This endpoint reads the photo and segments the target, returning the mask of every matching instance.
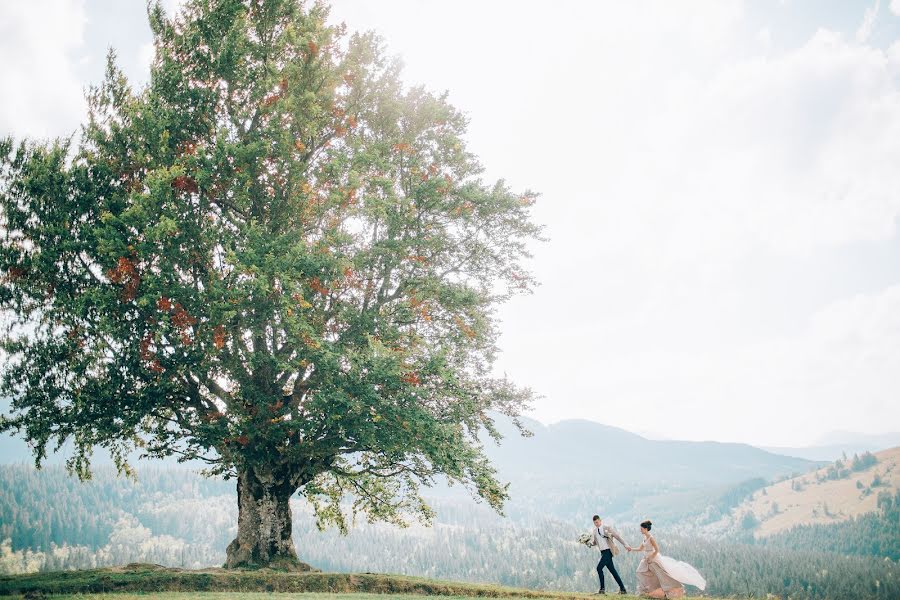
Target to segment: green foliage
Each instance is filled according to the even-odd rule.
[[[761,489],[765,492],[765,488],[767,481],[763,478],[756,477],[746,480],[731,487],[721,494],[717,500],[710,506],[709,511],[708,520],[712,521],[728,513],[735,507],[739,505],[748,498],[752,497],[755,492]]]
[[[852,460],[849,465],[845,464],[846,458],[846,454],[844,460],[838,460],[827,467],[824,475],[817,475],[817,481],[845,479],[850,477],[852,473],[864,471],[877,464],[878,460],[876,456],[870,452],[866,452],[861,455],[854,454]]]
[[[43,554],[35,559],[42,570],[85,568],[143,560],[183,566],[205,566],[222,562],[221,551],[234,531],[234,486],[217,478],[201,478],[188,470],[140,468],[140,481],[118,478],[112,469],[99,467],[90,481],[82,482],[67,476],[62,467],[50,465],[39,471],[24,465],[0,466],[0,540],[11,540],[10,552],[28,551]],[[156,553],[148,555],[128,554],[135,547],[150,541]],[[204,514],[204,518],[190,523],[189,530],[183,524],[185,514]],[[23,569],[28,562],[23,554],[16,561]]]
[[[516,418],[532,394],[490,374],[497,341],[496,305],[534,284],[522,263],[541,231],[529,218],[534,196],[480,180],[481,167],[463,143],[467,120],[440,95],[401,85],[398,68],[371,34],[347,36],[326,23],[326,6],[289,0],[193,2],[170,19],[156,3],[149,10],[156,51],[147,88],[132,90],[110,53],[105,81],[89,93],[89,113],[79,143],[0,140],[0,309],[10,317],[0,392],[12,398],[12,414],[0,420],[0,431],[14,430],[30,440],[39,465],[50,449],[72,439],[76,449],[67,466],[82,478],[90,477],[90,453],[96,445],[108,449],[120,470],[129,473],[128,452],[208,461],[209,473],[233,476],[244,470],[262,470],[312,501],[321,524],[346,528],[344,497],[371,519],[402,523],[409,514],[427,521],[431,515],[418,490],[443,476],[500,510],[508,493],[482,452],[479,434],[497,434],[488,410]]]
[[[877,457],[870,452],[866,452],[861,455],[854,454],[851,466],[852,471],[856,472],[865,470],[879,463]]]
[[[753,530],[757,528],[760,524],[759,520],[756,516],[752,511],[747,511],[742,515],[740,522],[740,527],[744,530]]]
[[[844,467],[841,461],[840,461],[828,467],[826,471],[825,479],[834,480],[847,478],[851,475],[851,470]]]

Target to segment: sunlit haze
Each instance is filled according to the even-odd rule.
[[[691,2],[336,1],[331,18],[353,30],[375,29],[405,64],[404,79],[448,94],[470,118],[469,148],[483,160],[486,179],[505,178],[512,188],[540,192],[535,214],[550,241],[536,246],[531,267],[541,284],[533,295],[513,299],[501,312],[502,350],[496,369],[542,396],[530,415],[545,423],[578,417],[658,437],[794,446],[813,443],[833,429],[873,433],[900,429],[900,57],[900,2],[729,1]],[[75,132],[85,113],[84,88],[102,78],[106,48],[112,45],[132,82],[146,82],[152,50],[144,0],[34,0],[0,3],[0,136],[63,136]]]

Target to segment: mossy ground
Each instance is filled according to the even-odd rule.
[[[160,593],[144,593],[138,594],[128,593],[52,595],[44,596],[48,600],[147,600],[151,598],[155,600],[272,600],[274,596],[270,593],[256,592],[164,592]],[[415,595],[389,594],[371,594],[359,593],[335,594],[310,592],[308,593],[281,593],[276,596],[277,600],[419,600],[423,596]],[[441,600],[470,600],[470,596],[443,596]]]
[[[448,597],[549,598],[560,600],[585,599],[588,594],[543,591],[512,588],[494,585],[443,581],[408,576],[367,573],[345,574],[314,572],[299,573],[278,571],[269,569],[251,570],[206,569],[194,571],[143,564],[134,564],[123,567],[0,576],[0,595],[17,596],[63,595],[88,594],[94,599],[114,595],[114,600],[123,600],[137,595],[184,600],[193,599],[253,598],[264,593],[276,592],[294,595],[302,594],[304,600],[346,600],[367,598],[366,594],[379,594],[379,600],[410,595],[435,595]],[[289,598],[280,595],[279,600]]]

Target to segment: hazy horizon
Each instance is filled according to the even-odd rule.
[[[686,441],[728,443],[746,443],[751,446],[777,454],[783,454],[791,450],[836,447],[854,448],[849,453],[866,450],[876,451],[900,445],[900,431],[887,431],[875,434],[866,434],[858,432],[836,430],[827,432],[809,444],[790,446],[769,445],[720,439],[705,439],[691,440],[663,435],[656,432],[623,429],[610,424],[594,420],[575,417],[549,422],[544,422],[529,416],[542,427],[550,428],[567,422],[581,421],[609,427],[614,427],[652,441]],[[0,434],[0,458],[8,458],[7,454],[19,456],[25,453],[31,454],[24,439],[8,434]],[[59,461],[72,453],[72,443],[70,439],[58,452],[50,453],[50,458]],[[502,429],[509,429],[501,445],[502,447],[511,436],[516,436],[512,429],[512,425],[508,424]],[[0,415],[8,410],[8,400],[0,398]],[[108,459],[102,449],[97,449],[95,459],[103,461]],[[162,464],[164,462],[154,458],[145,463],[150,466]],[[811,460],[832,460],[840,457],[838,452],[831,458],[811,458]],[[493,441],[487,443],[493,448]],[[526,421],[526,426],[533,427]]]
[[[541,285],[532,296],[515,299],[501,310],[501,353],[496,369],[543,396],[529,416],[545,424],[576,417],[668,439],[744,442],[758,446],[805,447],[833,432],[892,433],[900,421],[900,170],[900,2],[720,1],[679,5],[663,2],[453,2],[336,0],[331,18],[353,30],[376,29],[391,53],[403,57],[405,82],[447,92],[452,102],[470,116],[469,144],[491,179],[502,177],[515,189],[540,192],[535,214],[551,241],[534,248],[533,270]],[[109,0],[42,0],[0,4],[0,78],[7,92],[0,100],[0,135],[56,137],[73,133],[85,116],[83,89],[101,80],[106,48],[112,45],[132,83],[146,83],[152,50],[143,1],[126,3]]]

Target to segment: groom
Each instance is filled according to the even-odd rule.
[[[613,538],[619,541],[624,546],[628,546],[617,532],[611,528],[602,525],[602,519],[597,515],[593,515],[593,545],[595,545],[601,550],[601,557],[596,568],[600,582],[600,587],[599,594],[605,594],[605,583],[603,569],[607,568],[614,578],[620,589],[619,594],[627,594],[625,587],[617,571],[613,562],[613,557],[618,551]]]

